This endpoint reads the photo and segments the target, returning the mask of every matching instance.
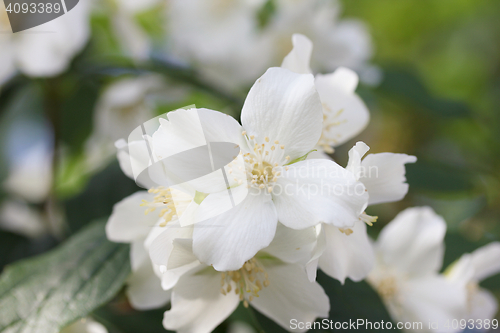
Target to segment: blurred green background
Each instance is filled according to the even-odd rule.
[[[334,157],[343,166],[347,160],[347,152],[357,140],[364,140],[371,148],[371,152],[391,152],[411,154],[419,157],[416,164],[406,166],[410,192],[402,202],[369,207],[368,214],[379,216],[379,222],[369,230],[373,236],[401,210],[410,206],[429,205],[448,222],[444,268],[463,254],[500,238],[500,0],[344,0],[342,17],[363,19],[369,27],[375,48],[373,62],[383,70],[383,79],[379,86],[360,85],[358,92],[369,106],[372,121],[361,135],[336,150]],[[244,97],[215,89],[198,77],[195,70],[155,60],[141,67],[120,56],[105,13],[97,13],[92,20],[93,33],[89,44],[74,60],[69,70],[56,78],[32,79],[18,74],[0,90],[0,180],[4,181],[12,170],[11,155],[13,137],[22,149],[23,141],[43,139],[57,149],[53,157],[52,185],[49,195],[39,202],[29,204],[30,209],[42,215],[49,231],[38,237],[27,237],[11,231],[0,231],[1,267],[16,261],[51,249],[91,221],[109,216],[114,203],[139,189],[136,185],[121,173],[117,162],[113,160],[90,171],[85,168],[84,154],[85,142],[92,131],[94,110],[99,97],[105,87],[116,78],[151,70],[164,76],[170,86],[189,87],[187,95],[177,101],[157,104],[157,114],[190,104],[222,111],[237,116]],[[139,313],[129,307],[121,293],[110,305],[97,311],[96,316],[119,332],[138,332],[140,327],[149,327],[148,332],[164,331],[161,325],[162,310]],[[358,302],[363,303],[363,297],[375,297],[370,290],[353,289],[352,282],[343,287],[332,281],[330,293],[342,300],[347,293],[360,293]],[[157,12],[142,13],[138,19],[153,39],[160,38]],[[496,276],[481,283],[500,299],[500,278]],[[262,326],[271,325],[265,318],[248,318],[248,313],[238,310],[232,318],[262,322]],[[359,315],[345,310],[339,305],[336,313],[343,318]],[[0,198],[2,202],[13,199],[13,194],[2,188]],[[14,128],[20,128],[21,134],[13,134]],[[320,274],[320,280],[329,278]]]

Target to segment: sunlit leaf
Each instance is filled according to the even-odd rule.
[[[54,250],[44,255],[22,261],[7,268],[0,277],[0,307],[2,311],[0,318],[0,332],[5,333],[15,332],[32,333],[57,333],[61,328],[74,321],[89,314],[93,310],[110,300],[122,287],[130,271],[129,258],[129,246],[109,242],[106,238],[103,221],[91,225],[70,239],[66,243]]]

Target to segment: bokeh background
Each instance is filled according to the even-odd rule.
[[[204,65],[196,60],[187,60],[181,51],[173,58],[162,47],[169,32],[165,25],[170,18],[164,14],[168,3],[158,3],[131,11],[113,1],[95,2],[89,19],[90,37],[65,70],[50,77],[31,76],[21,70],[4,81],[0,92],[0,267],[50,250],[92,221],[108,217],[114,204],[139,188],[123,174],[116,160],[114,142],[144,121],[173,109],[192,104],[225,112],[238,117],[247,90],[254,79],[249,73],[248,83],[235,90],[229,79],[215,77],[198,71]],[[347,161],[347,152],[357,140],[364,140],[373,152],[397,152],[418,156],[418,163],[406,166],[410,192],[402,202],[369,207],[368,214],[379,216],[379,221],[369,230],[373,237],[400,211],[411,206],[429,205],[448,222],[444,268],[463,254],[500,238],[500,2],[496,0],[343,0],[340,11],[340,18],[361,20],[371,36],[372,56],[367,61],[376,75],[361,81],[358,92],[370,109],[372,119],[366,130],[353,140],[337,148],[333,156],[343,166]],[[332,280],[327,283],[335,318],[388,318],[384,310],[379,308],[380,301],[367,285],[348,282],[343,286]],[[132,310],[122,292],[109,304],[96,311],[94,315],[113,332],[163,332],[161,321],[163,309],[143,312]],[[233,321],[257,322],[270,331],[278,330],[270,321],[258,315],[254,317],[240,309],[218,329],[222,332],[234,329]],[[272,18],[274,11],[272,1],[266,1],[258,11],[263,25]],[[500,279],[498,275],[481,283],[500,299]],[[135,45],[142,40],[150,44],[146,56]],[[119,23],[124,17],[135,24],[136,32]],[[280,66],[281,59],[269,57],[270,66]],[[215,35],[206,34],[200,36],[201,44]],[[291,50],[291,42],[279,46],[286,52]],[[139,37],[127,41],[126,37],[135,34]],[[193,10],[193,18],[202,15]],[[282,38],[290,41],[291,33]],[[320,274],[319,280],[330,279]],[[0,48],[0,55],[7,50]]]

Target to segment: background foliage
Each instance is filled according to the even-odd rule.
[[[366,0],[344,1],[343,16],[361,18],[370,26],[376,48],[374,62],[384,70],[384,79],[378,87],[361,86],[358,91],[370,108],[372,118],[369,127],[356,139],[368,142],[372,152],[402,152],[418,156],[418,163],[406,167],[410,191],[404,201],[371,207],[367,214],[379,216],[379,221],[370,231],[373,236],[401,210],[409,206],[430,205],[449,223],[446,239],[445,267],[463,254],[492,241],[500,241],[500,80],[500,2],[495,0]],[[45,123],[54,130],[54,145],[66,153],[54,155],[54,183],[48,199],[32,207],[46,216],[63,215],[63,232],[46,234],[37,238],[29,238],[6,231],[0,231],[0,262],[3,272],[0,278],[0,304],[9,304],[10,312],[1,316],[0,332],[10,332],[14,325],[28,325],[34,318],[30,310],[36,303],[28,300],[48,296],[47,300],[64,299],[64,292],[82,292],[93,286],[107,291],[84,308],[75,303],[75,310],[59,317],[44,332],[51,332],[90,312],[112,332],[164,332],[161,322],[163,310],[137,312],[130,307],[123,292],[119,292],[129,268],[126,247],[105,242],[102,224],[87,225],[110,214],[114,203],[137,190],[137,186],[122,174],[116,161],[94,173],[87,173],[82,166],[83,145],[92,130],[92,114],[101,91],[113,78],[146,70],[163,74],[171,83],[193,87],[188,97],[177,105],[160,105],[158,114],[188,104],[225,111],[237,117],[244,97],[219,91],[200,79],[193,70],[157,60],[138,68],[125,59],[119,59],[106,15],[93,17],[91,43],[73,62],[70,70],[55,78],[34,80],[18,75],[0,90],[0,142],[5,143],[9,128],[19,122]],[[364,283],[355,284],[348,280],[344,286],[320,273],[319,279],[332,301],[331,319],[344,321],[350,318],[365,318],[369,320],[390,320],[377,295]],[[228,321],[241,320],[268,332],[282,330],[262,315],[239,308]],[[158,35],[155,12],[143,13],[139,19],[153,38]],[[8,177],[7,144],[1,144],[0,181]],[[500,280],[497,276],[482,282],[500,298]],[[345,166],[348,148],[353,145],[348,142],[336,151],[335,158]],[[105,276],[110,269],[115,281],[94,281],[96,271]],[[105,264],[108,255],[122,258],[112,264]],[[21,293],[26,296],[24,305],[14,301]],[[230,325],[224,322],[216,331],[225,332]],[[79,259],[87,263],[74,271]],[[54,292],[54,282],[64,287]],[[8,195],[2,190],[0,200],[5,200]],[[50,250],[60,244],[58,248],[40,256],[35,256]],[[101,306],[113,297],[109,304]]]

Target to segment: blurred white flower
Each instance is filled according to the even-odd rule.
[[[154,117],[157,104],[163,102],[174,102],[183,99],[186,95],[186,91],[183,87],[175,88],[168,86],[161,77],[154,75],[146,75],[133,78],[125,78],[112,83],[103,93],[94,112],[93,132],[86,144],[87,163],[90,170],[97,169],[110,160],[115,153],[115,142],[122,138],[127,138],[132,130]]]
[[[33,203],[39,203],[44,201],[48,195],[51,188],[53,176],[52,173],[52,151],[48,148],[44,142],[38,142],[25,150],[15,152],[10,164],[9,174],[4,183],[4,187],[11,193],[21,197]]]
[[[323,129],[321,137],[316,146],[317,152],[313,152],[310,157],[315,158],[328,158],[324,153],[330,154],[333,153],[333,147],[340,145],[351,139],[358,134],[367,126],[370,116],[367,108],[361,99],[355,92],[358,82],[358,77],[356,73],[346,68],[342,67],[337,69],[333,73],[325,75],[317,74],[315,80],[315,85],[321,100],[323,108]],[[306,36],[299,34],[294,34],[292,38],[293,45],[293,49],[284,59],[281,67],[291,70],[297,73],[312,73],[310,66],[310,61],[313,48],[313,44]]]
[[[167,32],[169,36],[169,51],[173,56],[193,64],[210,80],[220,86],[230,90],[238,89],[245,85],[250,85],[268,66],[268,57],[263,52],[268,48],[261,45],[265,42],[258,33],[258,25],[256,19],[256,13],[264,0],[237,0],[233,1],[215,0],[170,0],[167,9]]]
[[[3,1],[0,5],[0,30],[5,33],[0,34],[0,47],[2,51],[0,57],[0,84],[11,76],[17,69],[28,76],[39,77],[56,76],[67,69],[73,57],[85,46],[90,34],[89,19],[90,1],[81,1],[78,5],[61,17],[36,27],[14,34],[4,32],[11,32]]]
[[[308,265],[307,269],[310,279],[314,280],[316,276],[317,265],[327,274],[343,283],[347,277],[355,281],[359,281],[365,278],[374,266],[375,260],[372,246],[367,234],[366,224],[370,225],[377,220],[363,212],[352,228],[339,228],[335,226],[323,224],[317,227],[318,237],[318,242],[313,259]],[[362,142],[358,142],[349,152],[349,160],[346,170],[354,175],[355,179],[363,183],[369,196],[369,205],[397,201],[402,199],[408,191],[405,175],[405,163],[415,163],[416,157],[403,154],[384,153],[376,154],[371,154],[362,160],[363,157],[370,148]]]
[[[317,47],[312,59],[314,70],[321,72],[331,72],[338,67],[343,66],[357,70],[363,68],[373,55],[373,48],[370,35],[366,26],[362,21],[352,19],[348,20],[344,19],[340,20],[341,4],[337,1],[307,0],[277,0],[276,5],[276,13],[265,31],[274,37],[275,44],[283,48],[275,48],[277,55],[277,59],[281,59],[290,49],[290,37],[295,33],[302,33],[311,39]]]
[[[108,333],[108,330],[101,324],[89,318],[85,318],[77,321],[61,330],[60,333]]]
[[[244,322],[239,321],[235,321],[230,323],[228,329],[228,333],[256,333],[257,331],[250,325]]]
[[[143,310],[157,308],[166,304],[170,299],[170,292],[162,290],[161,285],[160,274],[157,267],[152,264],[148,256],[147,250],[150,243],[154,238],[155,233],[163,230],[156,225],[160,218],[157,214],[145,214],[144,203],[154,199],[154,195],[144,191],[140,191],[122,200],[114,206],[113,211],[106,225],[106,234],[109,240],[117,242],[130,243],[131,247],[130,254],[132,273],[127,282],[128,286],[126,292],[132,306],[137,309]]]
[[[176,231],[180,237],[179,229],[189,229],[169,224],[164,232],[152,242],[150,252],[153,262],[166,268],[163,279],[164,288],[172,288],[172,308],[165,313],[163,323],[166,329],[182,332],[192,332],[201,333],[210,332],[229,316],[242,301],[245,307],[250,305],[288,330],[290,319],[296,319],[303,322],[312,322],[318,317],[327,317],[329,310],[328,298],[319,284],[309,281],[302,266],[285,260],[292,258],[309,256],[309,247],[291,249],[291,242],[295,245],[308,245],[310,238],[302,237],[303,233],[292,230],[282,230],[276,237],[270,247],[260,252],[238,269],[221,272],[199,262],[192,252],[192,239],[188,232],[181,239],[172,234]],[[301,239],[291,237],[293,235]],[[167,248],[164,244],[170,244]]]
[[[262,27],[259,18],[267,2],[263,0],[242,0],[232,1],[210,0],[172,0],[167,9],[167,16],[170,52],[174,56],[193,64],[204,74],[223,88],[234,90],[245,88],[268,67],[277,65],[291,49],[290,37],[295,33],[303,33],[313,40],[317,48],[313,58],[314,70],[330,72],[341,66],[349,67],[363,74],[375,73],[370,79],[375,82],[380,79],[377,76],[378,71],[366,63],[372,56],[371,38],[364,24],[356,20],[338,20],[339,4],[335,1],[301,0],[274,1],[276,7],[265,15],[270,15],[267,23]]]
[[[116,6],[112,21],[115,33],[121,43],[124,53],[130,56],[137,61],[143,61],[148,59],[152,48],[150,37],[148,35],[139,25],[136,19],[136,15],[153,8],[163,2],[160,0],[146,0],[140,1],[122,0],[118,0],[114,2]]]
[[[52,168],[53,158],[53,134],[51,128],[44,119],[40,120],[38,117],[31,115],[31,117],[22,117],[15,119],[8,129],[4,142],[6,153],[6,161],[8,164],[8,175],[3,184],[6,191],[31,203],[42,203],[47,197],[51,189],[53,178],[53,172]]]
[[[32,238],[36,238],[47,233],[48,231],[47,225],[39,212],[32,208],[26,203],[22,201],[8,200],[4,200],[0,206],[0,228],[11,232],[16,233]]]
[[[365,73],[372,75],[366,78],[376,84],[381,78],[374,67],[368,64],[373,54],[373,48],[369,32],[365,24],[361,20],[347,19],[340,19],[341,5],[338,1],[306,0],[277,0],[276,5],[276,12],[264,33],[268,35],[273,40],[272,44],[276,62],[282,59],[291,48],[290,37],[297,32],[311,39],[315,46],[315,51],[312,56],[312,68],[317,72],[331,72],[342,66],[355,70],[362,75],[363,82]]]
[[[498,311],[498,303],[494,295],[485,289],[480,287],[479,283],[483,280],[489,277],[500,273],[500,242],[495,242],[482,247],[470,254],[465,254],[456,262],[451,265],[445,272],[445,277],[449,280],[460,285],[467,293],[467,317],[459,319],[468,319],[479,320],[484,323],[487,320],[492,320]]]
[[[172,188],[167,189],[158,188],[148,191],[140,191],[124,199],[115,205],[106,225],[106,233],[109,240],[117,242],[131,243],[131,262],[132,274],[127,283],[127,295],[133,307],[142,310],[160,307],[170,301],[170,291],[162,290],[161,275],[159,266],[152,263],[149,258],[148,251],[150,244],[165,230],[170,230],[171,225],[178,225],[178,220],[186,210],[188,215],[194,213],[197,206],[193,201],[195,193],[188,194]],[[129,145],[121,141],[116,144],[119,149],[117,156],[123,172],[129,177],[134,179],[134,174],[131,163],[137,163],[142,167],[149,166],[149,156],[144,142],[132,142],[131,145],[140,145],[140,149],[133,149],[133,152],[146,152],[143,156],[129,155]],[[192,230],[188,228],[179,228],[168,234],[172,238],[181,237],[186,234],[192,235]],[[168,251],[169,242],[163,244]],[[167,229],[163,228],[168,225]]]
[[[424,329],[417,332],[455,332],[459,330],[448,329],[444,327],[454,319],[460,319],[465,317],[467,292],[457,284],[449,281],[439,274],[444,254],[444,236],[446,232],[446,223],[440,216],[436,215],[432,209],[427,207],[409,208],[402,212],[382,230],[375,244],[376,262],[376,267],[369,275],[367,280],[379,294],[384,302],[391,316],[395,321],[408,322],[424,322]],[[427,322],[439,323],[439,330],[433,330],[428,328]]]
[[[172,156],[172,150],[184,149],[193,141],[193,115],[199,116],[204,129],[207,142],[231,142],[239,145],[241,152],[233,164],[224,168],[229,175],[229,186],[237,204],[234,208],[227,209],[228,195],[227,186],[214,185],[209,181],[191,184],[199,192],[210,193],[200,204],[198,211],[199,220],[204,222],[194,224],[193,251],[200,261],[221,271],[238,269],[260,250],[270,244],[274,236],[278,222],[293,229],[304,229],[322,222],[345,228],[352,227],[366,206],[368,198],[363,185],[355,180],[354,175],[330,160],[306,160],[289,164],[304,157],[313,149],[321,134],[322,120],[322,110],[319,98],[315,90],[313,78],[311,74],[297,74],[285,69],[271,67],[255,84],[249,92],[242,111],[242,126],[229,116],[210,110],[180,110],[168,113],[169,122],[163,121],[159,129],[153,136],[154,153],[160,156]],[[221,214],[212,214],[219,209]]]

